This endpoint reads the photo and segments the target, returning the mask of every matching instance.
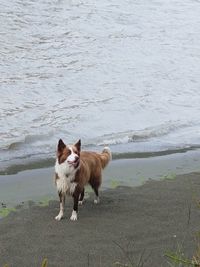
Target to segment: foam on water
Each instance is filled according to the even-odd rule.
[[[121,1],[117,0],[105,1],[44,1],[22,0],[11,2],[3,0],[1,4],[0,17],[0,85],[0,167],[29,159],[49,158],[54,156],[57,139],[62,138],[67,142],[74,142],[81,137],[85,147],[94,148],[99,145],[111,145],[115,153],[164,151],[200,147],[200,110],[199,106],[200,100],[199,88],[200,80],[199,72],[200,46],[200,6],[198,1],[160,0]]]

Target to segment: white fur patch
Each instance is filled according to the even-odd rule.
[[[63,163],[59,164],[58,159],[56,161],[55,168],[55,172],[57,173],[59,177],[68,176],[74,176],[76,172],[76,169],[67,162],[67,161],[66,159]]]
[[[94,204],[96,204],[100,203],[100,198],[98,197],[97,196],[94,200]]]
[[[71,182],[69,177],[65,177],[63,178],[64,177],[57,179],[56,182],[58,192],[61,192],[66,194],[73,195],[74,192],[76,188],[77,184],[78,183],[72,182]]]
[[[54,218],[59,221],[63,218],[64,212],[64,208],[62,203],[60,203],[60,210],[59,214]]]
[[[70,189],[70,193],[72,196],[76,188],[77,184],[78,183],[72,182],[74,183],[70,183],[69,187],[70,187],[69,191]]]
[[[70,182],[66,179],[68,178],[63,176],[61,177],[60,177],[57,179],[56,180],[57,191],[60,192],[65,193],[69,190],[69,186]]]
[[[72,216],[71,214],[70,220],[75,221],[77,220],[77,213],[74,209],[72,212]]]
[[[62,192],[67,194],[71,194],[72,195],[74,193],[77,183],[74,182],[75,175],[78,168],[76,169],[74,169],[74,167],[69,165],[67,161],[67,160],[60,164],[59,165],[58,160],[56,160],[55,169],[56,174],[57,172],[58,178],[57,180],[56,178],[56,184],[58,192]]]
[[[63,217],[63,211],[58,212],[60,213],[54,218],[58,221],[60,221]]]
[[[70,149],[71,153],[68,157],[67,160],[67,161],[72,162],[76,159],[77,155],[77,153],[76,155],[71,147],[67,147]]]

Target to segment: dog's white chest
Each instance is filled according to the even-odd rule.
[[[74,192],[77,184],[76,182],[71,182],[69,177],[59,177],[56,181],[57,188],[58,192],[67,193],[65,194],[73,195]]]
[[[71,171],[69,167],[65,164],[58,164],[58,162],[56,162],[55,169],[56,174],[57,172],[58,178],[57,180],[56,178],[56,184],[58,192],[60,192],[72,195],[74,192],[77,184],[78,183],[74,182],[75,174],[76,172],[75,171]]]

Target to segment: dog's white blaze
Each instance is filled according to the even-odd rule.
[[[70,220],[74,221],[77,220],[77,213],[74,209],[72,212],[71,218],[70,216]]]
[[[75,154],[73,150],[70,146],[68,146],[69,150],[70,148],[71,154],[68,156],[67,161],[71,162],[75,161],[75,160],[77,156],[76,152]]]

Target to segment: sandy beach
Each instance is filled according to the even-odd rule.
[[[47,259],[49,267],[175,267],[165,255],[169,252],[176,252],[189,259],[193,258],[199,244],[199,263],[200,259],[200,112],[199,74],[200,42],[199,26],[200,22],[200,0],[186,1],[175,0],[165,1],[160,0],[126,1],[107,0],[95,1],[46,1],[22,0],[12,1],[2,0],[0,14],[0,53],[1,57],[0,70],[1,97],[0,104],[0,267],[41,267],[43,259]],[[94,206],[94,194],[90,188],[86,187],[86,202],[79,208],[78,221],[71,223],[72,199],[67,198],[65,216],[60,222],[54,220],[59,211],[59,203],[54,176],[58,142],[62,138],[66,144],[74,144],[81,138],[81,150],[102,152],[105,146],[112,150],[112,160],[104,171],[100,194],[101,202]],[[77,164],[69,159],[72,166]]]
[[[101,202],[98,206],[93,204],[93,194],[91,194],[79,211],[79,219],[76,223],[68,220],[71,213],[72,199],[67,200],[65,218],[58,223],[54,218],[58,212],[58,201],[50,201],[49,206],[39,207],[30,201],[29,208],[23,208],[0,220],[0,267],[7,263],[9,267],[28,266],[34,267],[41,266],[42,259],[47,258],[49,267],[76,266],[125,266],[117,264],[137,264],[141,256],[142,266],[169,266],[164,254],[168,251],[176,251],[179,245],[190,259],[195,254],[200,228],[199,222],[200,214],[198,203],[200,196],[200,173],[191,173],[190,174],[180,175],[175,178],[158,181],[150,181],[141,186],[135,187],[126,187],[120,186],[114,189],[101,191]]]

